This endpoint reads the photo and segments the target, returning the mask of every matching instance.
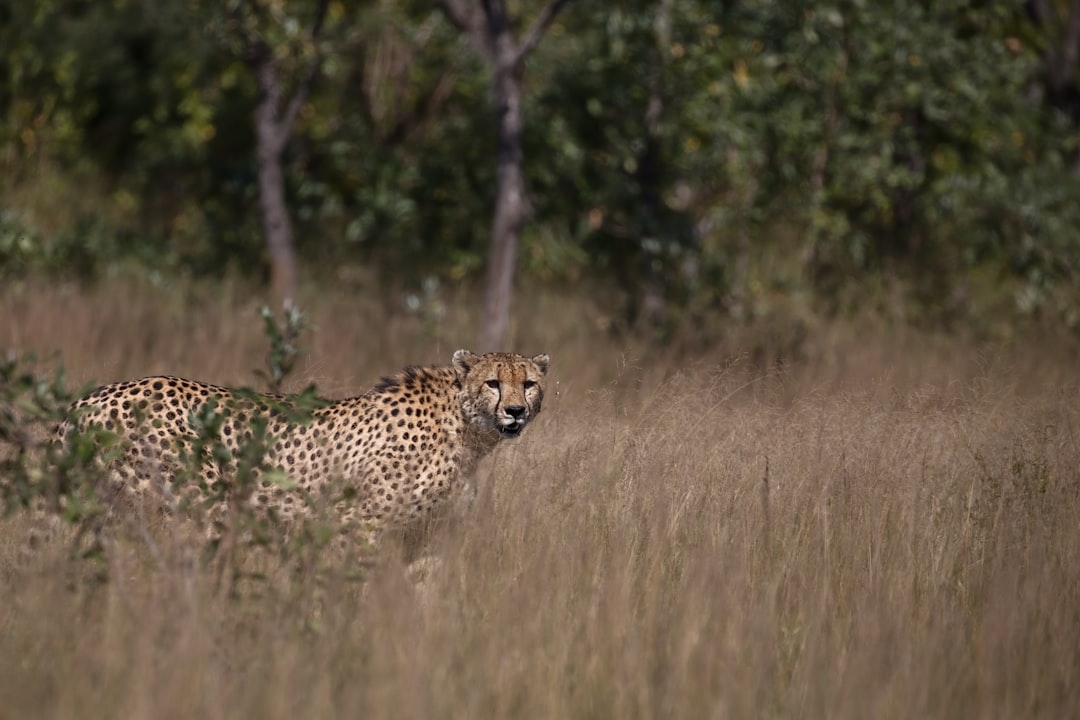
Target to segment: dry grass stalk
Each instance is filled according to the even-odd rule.
[[[334,561],[317,577],[262,557],[249,560],[264,575],[237,598],[218,597],[211,575],[166,528],[149,527],[156,551],[135,536],[108,554],[108,583],[94,583],[57,548],[46,549],[29,571],[11,568],[25,518],[0,524],[0,700],[11,716],[295,717],[301,716],[562,717],[1065,717],[1080,705],[1080,401],[1074,367],[1042,347],[988,360],[961,344],[922,347],[886,336],[832,348],[785,372],[619,359],[621,349],[556,322],[520,344],[552,353],[559,388],[526,438],[492,458],[473,516],[442,534],[434,548],[442,563],[419,594],[393,561],[363,583],[351,581],[351,563]],[[107,294],[68,299],[42,294],[2,300],[18,306],[17,318],[0,312],[0,343],[59,350],[79,381],[169,371],[225,382],[248,382],[261,354],[253,305],[226,292],[199,308],[121,303]],[[447,337],[466,325],[464,317],[450,318],[437,336],[404,320],[392,328],[354,301],[324,298],[310,308],[316,331],[301,380],[317,380],[330,395],[354,391],[387,369],[448,355]]]

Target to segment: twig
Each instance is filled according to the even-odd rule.
[[[534,21],[518,46],[515,63],[520,63],[536,46],[553,21],[556,16],[570,0],[552,0]]]

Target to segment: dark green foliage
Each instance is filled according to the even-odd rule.
[[[1066,37],[1017,5],[973,2],[635,2],[612,7],[571,2],[528,61],[524,151],[533,213],[523,239],[523,269],[545,280],[588,277],[625,327],[646,321],[664,330],[686,320],[767,318],[781,302],[827,312],[844,311],[887,288],[888,313],[936,324],[1050,314],[1078,327],[1076,271],[1080,261],[1076,115],[1060,72],[1045,67]],[[312,51],[304,43],[310,3],[261,3],[13,2],[0,1],[1,136],[8,145],[5,182],[18,191],[0,205],[0,276],[46,271],[96,276],[117,262],[200,275],[238,268],[260,277],[266,265],[258,221],[252,115],[257,92],[237,30],[256,28],[286,69],[302,66]],[[330,3],[319,76],[286,152],[288,198],[302,264],[320,277],[352,265],[376,265],[380,282],[412,285],[429,276],[477,277],[485,261],[495,183],[495,139],[485,66],[440,11],[422,3]],[[55,214],[56,191],[90,200]]]
[[[94,471],[94,464],[98,458],[109,459],[117,442],[115,434],[102,430],[75,437],[69,445],[63,447],[54,441],[54,434],[66,416],[67,408],[76,397],[65,386],[62,368],[51,378],[35,373],[35,358],[8,354],[0,360],[0,498],[5,516],[21,508],[31,507],[39,499],[45,501],[44,506],[61,513],[70,521],[80,523],[97,517],[103,511],[88,490]]]

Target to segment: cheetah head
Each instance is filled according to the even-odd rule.
[[[549,355],[542,354],[529,358],[514,353],[489,353],[477,355],[467,350],[458,350],[453,357],[453,366],[461,387],[462,407],[468,421],[485,429],[497,431],[502,438],[517,437],[523,429],[540,411],[544,392],[544,380],[549,364]]]

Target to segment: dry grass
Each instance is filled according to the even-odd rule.
[[[0,524],[0,717],[829,717],[1067,717],[1080,707],[1080,396],[1069,350],[1045,346],[990,351],[947,340],[830,329],[819,334],[810,355],[780,371],[701,358],[691,365],[659,354],[633,354],[599,339],[563,299],[548,298],[520,324],[520,350],[551,352],[557,383],[536,426],[485,465],[481,496],[470,521],[440,536],[433,549],[442,562],[417,590],[393,562],[362,583],[349,580],[349,567],[332,567],[316,593],[282,568],[268,568],[275,581],[239,599],[217,598],[210,575],[178,552],[150,553],[136,545],[109,557],[109,582],[98,583],[50,547],[26,571],[11,568],[23,520]],[[0,345],[59,351],[77,382],[169,371],[217,381],[249,383],[264,351],[253,307],[235,288],[181,303],[138,287],[120,295],[39,289],[0,296]],[[440,360],[458,346],[468,324],[454,313],[437,328],[351,298],[322,299],[311,307],[317,330],[303,375],[340,396],[407,362]]]

